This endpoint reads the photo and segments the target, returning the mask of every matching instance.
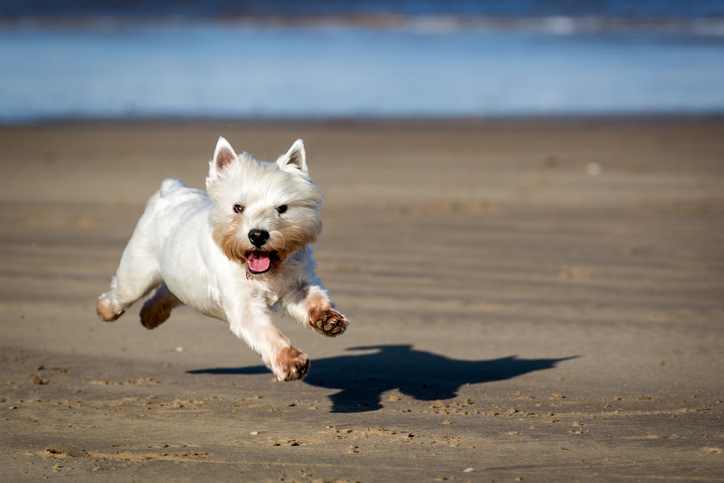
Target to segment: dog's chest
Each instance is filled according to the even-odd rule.
[[[264,300],[267,306],[273,306],[282,298],[287,289],[287,284],[286,280],[275,277],[268,277],[262,278],[251,276],[248,279],[249,287],[252,297]]]

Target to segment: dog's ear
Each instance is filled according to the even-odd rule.
[[[218,172],[222,171],[232,163],[238,159],[237,155],[230,143],[223,137],[219,137],[214,152],[212,160],[214,169],[215,167]]]
[[[221,173],[239,159],[233,148],[224,137],[219,137],[211,160],[209,164],[209,172],[206,181],[207,187],[215,181],[219,177]]]
[[[302,139],[297,139],[286,153],[278,158],[277,163],[282,170],[304,174],[308,174],[308,170],[304,145]]]

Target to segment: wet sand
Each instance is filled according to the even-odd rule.
[[[0,299],[1,309],[0,463],[4,481],[83,480],[361,481],[724,480],[724,119],[673,119],[293,123],[79,123],[0,128]],[[105,289],[145,200],[168,175],[200,188],[215,139],[220,134],[263,159],[275,158],[298,136],[305,139],[312,173],[325,192],[324,233],[317,247],[320,274],[353,324],[345,336],[329,340],[285,320],[279,325],[312,359],[311,373],[304,382],[275,384],[256,356],[220,323],[181,308],[159,329],[150,332],[139,325],[137,305],[115,324],[96,321],[95,297]]]

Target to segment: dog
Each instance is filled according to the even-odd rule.
[[[257,352],[278,381],[303,379],[310,367],[309,357],[297,348],[273,325],[271,310],[282,309],[292,318],[326,336],[334,337],[343,333],[349,325],[348,318],[336,309],[315,270],[315,264],[310,244],[316,240],[321,230],[320,210],[322,201],[321,191],[310,179],[303,140],[298,140],[275,162],[260,161],[244,151],[239,156],[225,138],[219,137],[210,162],[205,191],[187,187],[177,179],[166,179],[148,202],[123,253],[109,290],[97,299],[97,313],[103,321],[115,321],[135,302],[155,290],[140,311],[141,324],[148,329],[154,329],[167,320],[175,307],[185,304],[208,316],[228,322],[231,331]]]

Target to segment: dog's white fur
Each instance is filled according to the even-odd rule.
[[[273,325],[270,310],[282,306],[291,317],[330,337],[341,334],[348,325],[347,319],[334,309],[327,292],[315,273],[312,252],[308,245],[315,240],[321,229],[320,213],[321,195],[309,176],[304,145],[299,139],[274,163],[259,161],[247,153],[237,154],[225,138],[219,138],[209,168],[205,191],[186,187],[176,179],[163,180],[159,191],[151,197],[124,251],[109,291],[98,297],[97,312],[103,320],[115,320],[132,304],[152,290],[157,289],[141,310],[143,326],[154,328],[167,319],[175,305],[186,304],[207,315],[228,322],[232,332],[247,342],[259,354],[279,381],[302,378],[310,366],[307,356],[292,346],[289,340]],[[250,252],[256,249],[249,240],[248,234],[253,228],[269,232],[269,240],[260,248],[274,255],[271,271],[262,274],[252,273],[246,262]]]

